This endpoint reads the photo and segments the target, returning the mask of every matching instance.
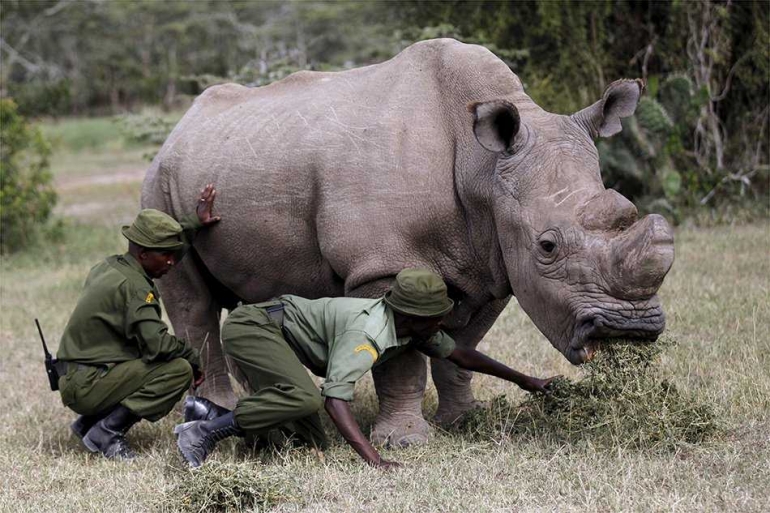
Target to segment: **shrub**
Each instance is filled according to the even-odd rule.
[[[151,114],[130,114],[115,118],[125,139],[132,143],[144,144],[148,144],[160,147],[165,141],[170,134],[176,124],[177,120]],[[153,150],[144,154],[144,158],[150,161],[154,158],[157,150]]]
[[[175,126],[176,121],[156,115],[148,114],[130,114],[116,118],[117,122],[124,137],[134,143],[158,145],[162,145]]]
[[[18,250],[25,247],[31,242],[41,226],[49,219],[57,198],[52,182],[52,176],[48,168],[51,148],[38,128],[30,126],[18,112],[16,104],[11,99],[0,99],[0,252],[4,253]]]
[[[72,109],[71,86],[70,82],[66,80],[51,81],[37,80],[31,80],[20,83],[10,82],[8,86],[9,96],[13,97],[20,114],[26,116],[38,116],[42,115],[53,116],[60,116],[68,114]]]

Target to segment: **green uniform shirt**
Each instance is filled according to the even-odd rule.
[[[184,358],[194,367],[201,367],[197,351],[187,342],[168,333],[168,327],[161,317],[160,295],[152,279],[146,274],[138,261],[130,254],[109,256],[91,269],[75,308],[64,331],[57,354],[58,359],[93,365],[118,363],[141,358],[145,363],[168,361],[175,358]],[[188,248],[195,232],[201,227],[196,216],[191,216],[180,223],[185,229],[184,238]]]
[[[426,341],[421,342],[408,337],[397,338],[392,310],[380,299],[342,298],[325,298],[312,300],[290,295],[279,297],[285,306],[284,315],[284,325],[291,335],[291,340],[287,340],[302,363],[318,376],[325,377],[321,395],[352,401],[355,382],[374,366],[382,363],[411,347],[433,358],[445,358],[453,352],[456,342],[442,330]]]

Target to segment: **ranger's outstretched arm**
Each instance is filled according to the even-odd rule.
[[[325,408],[330,417],[339,431],[345,439],[358,454],[370,465],[387,469],[401,467],[399,463],[394,462],[382,459],[377,451],[363,434],[353,416],[347,401],[337,398],[327,397],[325,400]]]
[[[545,379],[535,378],[521,373],[473,349],[468,348],[456,347],[454,351],[446,358],[462,368],[468,370],[498,377],[516,384],[521,388],[529,392],[537,392],[548,393],[548,386],[557,376]]]

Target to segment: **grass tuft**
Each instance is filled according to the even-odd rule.
[[[605,344],[592,361],[584,365],[585,378],[575,382],[562,377],[553,382],[551,395],[533,395],[518,406],[512,406],[504,395],[494,399],[488,408],[473,413],[461,423],[461,430],[472,435],[495,438],[522,435],[551,439],[559,443],[575,443],[586,442],[598,447],[643,450],[672,450],[684,444],[696,444],[704,442],[718,431],[717,419],[710,405],[700,404],[688,394],[679,391],[674,385],[662,376],[658,366],[660,354],[674,342],[666,341],[650,344],[628,343],[620,340]]]
[[[232,463],[213,461],[208,461],[205,465],[197,469],[185,469],[169,492],[159,498],[158,508],[162,510],[189,512],[223,512],[251,510],[260,511],[269,509],[280,503],[296,499],[296,492],[291,482],[283,477],[274,476],[274,469],[254,463]]]

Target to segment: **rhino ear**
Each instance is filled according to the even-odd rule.
[[[640,79],[623,79],[611,83],[604,92],[602,99],[590,106],[572,115],[572,119],[585,128],[592,138],[601,137],[609,137],[620,132],[622,128],[620,120],[633,114],[645,87],[644,81]]]
[[[484,148],[492,152],[500,153],[508,150],[513,143],[514,139],[520,128],[520,119],[518,111],[514,105],[504,99],[485,102],[475,102],[468,105],[468,109],[473,115],[473,128],[476,139]]]

